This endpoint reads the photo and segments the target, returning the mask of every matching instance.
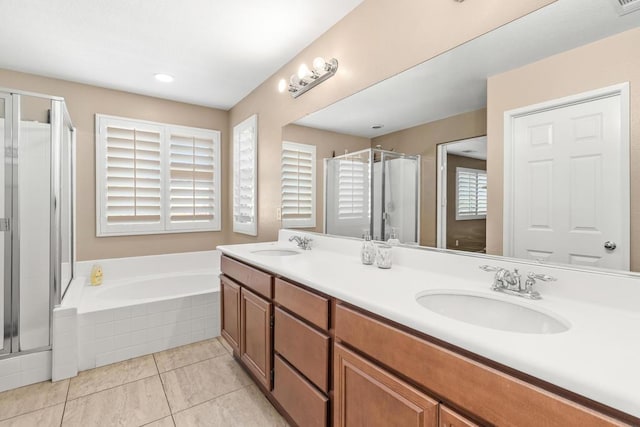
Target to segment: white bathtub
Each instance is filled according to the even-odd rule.
[[[82,303],[79,308],[80,313],[110,308],[161,301],[171,299],[205,294],[219,291],[219,271],[209,270],[202,270],[194,272],[181,272],[137,277],[112,281],[106,280],[103,286],[88,286],[83,290]]]
[[[192,253],[104,260],[78,263],[76,277],[63,301],[62,309],[74,308],[77,312],[77,370],[85,370],[182,345],[218,336],[220,332],[219,261],[219,251],[207,251]],[[89,286],[88,275],[93,263],[101,264],[104,272],[104,283],[99,286]],[[54,348],[54,370],[56,365]]]

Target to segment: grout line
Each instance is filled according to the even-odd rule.
[[[227,392],[207,400],[196,404],[187,408],[182,409],[173,413],[172,412],[172,416],[192,409],[223,397],[241,390],[249,387],[254,384],[252,383]]]
[[[70,400],[70,401],[74,401],[80,399],[96,394],[106,391],[110,390],[130,384],[147,379],[151,378],[159,374],[154,374],[147,376],[143,377],[133,380],[127,381],[121,384],[116,385],[108,388],[102,389],[89,393],[76,397]]]
[[[173,417],[173,412],[167,394],[164,381],[162,381],[162,377],[160,375],[159,370],[155,356],[154,352],[153,357],[153,358],[156,368],[158,372],[158,376],[161,383],[161,385],[165,399],[167,403],[168,408],[170,412],[171,419],[173,423],[174,427],[176,426],[175,420]]]
[[[48,403],[44,406],[11,416],[7,418],[0,418],[0,424],[8,420],[15,418],[35,412],[50,408],[64,403],[66,407],[66,398],[65,396],[65,400],[55,403],[50,404]],[[38,384],[45,383],[49,383],[53,384],[53,382],[50,378],[49,380],[44,381],[19,387],[14,389],[10,389],[0,393],[0,394],[5,393],[11,392],[11,391]],[[66,380],[60,380],[65,382]],[[67,390],[67,396],[68,394],[68,388]]]
[[[68,382],[67,391],[65,397],[64,405],[62,415],[60,421],[60,427],[62,427],[64,418],[66,411],[66,407],[68,399],[70,387],[71,385],[71,379],[69,379]]]
[[[220,354],[200,360],[170,369],[166,370],[167,371],[160,372],[160,375],[173,371],[190,366],[210,360],[218,358],[225,356],[229,356],[230,355],[226,352],[221,354]]]

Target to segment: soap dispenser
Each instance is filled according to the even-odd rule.
[[[368,265],[372,265],[374,262],[376,253],[376,249],[374,244],[371,239],[370,233],[366,230],[363,236],[363,241],[361,251],[361,260],[362,264]]]
[[[396,246],[400,244],[400,239],[399,241],[397,229],[398,228],[392,227],[389,236],[387,243],[388,245],[392,246]]]

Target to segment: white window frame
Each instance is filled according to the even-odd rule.
[[[456,191],[455,195],[456,201],[456,220],[467,220],[486,219],[486,212],[483,214],[478,214],[478,192],[479,188],[476,187],[476,208],[475,210],[476,214],[463,214],[460,212],[460,208],[459,204],[460,200],[460,191],[459,187],[460,173],[473,174],[477,176],[484,175],[486,183],[487,170],[483,170],[468,168],[460,167],[456,167]],[[485,190],[485,198],[486,196],[486,188]]]
[[[179,233],[188,232],[221,231],[220,158],[220,131],[182,126],[101,114],[95,114],[96,184],[96,233],[97,237]],[[106,181],[106,135],[105,130],[108,125],[115,125],[124,127],[131,126],[143,129],[150,129],[160,132],[160,156],[161,160],[160,169],[160,221],[151,224],[136,223],[108,224],[106,213],[107,200]],[[214,173],[213,181],[214,199],[214,213],[213,220],[205,222],[197,222],[171,223],[170,216],[170,200],[169,196],[170,186],[170,165],[169,161],[170,151],[170,134],[177,131],[186,132],[198,137],[204,137],[213,139]]]
[[[281,202],[282,211],[281,218],[283,228],[316,228],[316,222],[316,146],[287,141],[282,141],[282,153],[286,150],[291,151],[297,151],[303,153],[311,154],[311,211],[309,217],[303,218],[287,218],[286,216],[284,203]],[[283,193],[284,181],[284,166],[281,162],[281,198]]]
[[[232,202],[233,208],[232,216],[233,220],[233,232],[255,236],[257,236],[257,214],[258,210],[257,201],[257,152],[258,130],[257,116],[255,114],[233,127],[233,196]],[[241,194],[245,196],[249,193],[251,212],[248,219],[241,221],[238,217],[238,213],[240,209],[238,202]],[[241,189],[240,174],[245,173],[252,175],[251,185],[250,189]],[[242,135],[246,132],[251,132],[251,139],[248,141],[241,141]],[[241,151],[241,143],[244,143],[244,150]]]

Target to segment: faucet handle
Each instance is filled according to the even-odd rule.
[[[558,280],[554,277],[549,275],[543,274],[539,274],[531,272],[529,272],[527,276],[530,279],[535,280],[539,280],[547,282],[550,281],[555,281]]]

